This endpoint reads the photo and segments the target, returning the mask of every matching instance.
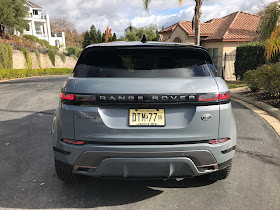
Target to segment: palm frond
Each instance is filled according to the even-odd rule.
[[[280,52],[280,26],[277,26],[272,33],[270,37],[267,41],[265,46],[266,50],[266,57],[267,61],[269,61],[276,55]]]
[[[149,11],[149,4],[150,4],[152,0],[143,0],[144,8],[146,11]]]
[[[276,2],[271,4],[262,11],[262,16],[260,24],[258,31],[259,31],[260,35],[259,37],[260,41],[265,41],[265,40],[270,38],[270,36],[279,22],[280,12],[280,6],[278,2]]]

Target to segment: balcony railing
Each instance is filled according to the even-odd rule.
[[[27,18],[42,19],[46,19],[46,15],[34,15],[30,13],[27,15]]]

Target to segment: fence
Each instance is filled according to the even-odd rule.
[[[213,63],[214,63],[217,69],[218,73],[218,75],[226,80],[236,80],[234,63],[235,63],[236,58],[236,54],[230,54],[224,53],[226,54],[215,55],[217,56],[212,56]]]

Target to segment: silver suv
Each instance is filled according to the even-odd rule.
[[[112,43],[91,45],[84,49],[73,72],[73,77],[68,78],[62,88],[60,104],[55,114],[52,130],[53,136],[53,145],[56,171],[59,178],[65,182],[70,183],[75,182],[80,175],[99,177],[126,178],[159,178],[163,179],[201,176],[206,179],[217,180],[226,178],[229,173],[236,146],[236,128],[230,101],[229,89],[224,81],[214,75],[215,68],[208,53],[204,48],[182,44],[153,42],[144,43],[140,42],[116,42]]]

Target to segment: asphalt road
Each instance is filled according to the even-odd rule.
[[[228,179],[214,183],[202,182],[196,179],[187,179],[179,181],[172,180],[164,181],[130,181],[108,180],[96,180],[89,178],[78,185],[65,185],[56,177],[54,167],[52,146],[50,136],[50,131],[53,114],[58,102],[60,88],[67,77],[64,76],[23,79],[0,83],[0,208],[49,209],[60,208],[91,208],[98,207],[102,209],[227,209],[280,209],[280,138],[266,122],[251,111],[238,103],[233,102],[233,111],[237,122],[238,138],[238,144],[231,174]]]

